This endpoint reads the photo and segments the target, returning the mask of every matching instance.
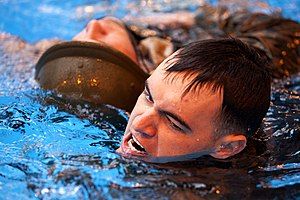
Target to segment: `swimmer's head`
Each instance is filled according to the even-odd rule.
[[[110,104],[128,111],[132,109],[138,94],[142,91],[144,80],[148,75],[140,68],[146,69],[139,53],[136,42],[132,34],[126,26],[119,19],[112,17],[105,17],[97,20],[91,20],[83,30],[75,36],[71,42],[66,42],[53,46],[44,53],[39,60],[36,66],[36,73],[35,77],[42,87],[46,89],[54,90],[73,99],[84,100],[94,103],[101,103]]]
[[[104,43],[109,46],[121,52],[126,55],[138,64],[138,58],[135,45],[133,39],[127,29],[125,25],[119,19],[112,17],[104,17],[104,18],[92,20],[88,23],[86,27],[73,38],[74,41],[84,41],[98,43]]]
[[[246,146],[247,138],[256,132],[269,107],[270,99],[270,83],[269,62],[264,55],[238,40],[231,39],[206,40],[190,44],[172,55],[163,62],[159,66],[147,80],[144,91],[139,97],[130,117],[121,145],[117,151],[126,156],[153,162],[162,162],[182,160],[198,157],[205,154],[221,159],[230,157],[242,151]]]

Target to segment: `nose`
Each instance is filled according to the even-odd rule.
[[[105,28],[103,26],[100,21],[96,20],[91,20],[86,27],[86,34],[90,37],[88,38],[95,39],[96,39],[101,36],[106,34]]]
[[[134,131],[135,131],[141,134],[142,136],[147,137],[154,137],[157,133],[158,117],[156,111],[152,108],[149,109],[140,115],[135,118],[132,124],[133,126]]]

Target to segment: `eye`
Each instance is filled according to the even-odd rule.
[[[153,100],[151,96],[148,92],[146,88],[145,88],[143,92],[143,93],[145,96],[146,100],[153,103]]]
[[[184,129],[181,124],[171,117],[167,115],[166,116],[166,117],[169,122],[171,127],[176,130],[182,132],[184,132]]]

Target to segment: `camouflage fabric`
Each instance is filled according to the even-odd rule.
[[[264,51],[273,63],[273,77],[278,78],[291,75],[298,72],[300,68],[300,60],[299,56],[300,52],[300,24],[292,20],[282,18],[280,15],[276,14],[269,15],[261,13],[252,13],[246,10],[236,12],[232,12],[227,9],[228,8],[205,5],[198,8],[195,17],[196,24],[191,27],[179,27],[173,28],[161,26],[136,25],[132,24],[128,26],[139,42],[148,37],[158,37],[166,40],[173,44],[174,51],[180,48],[186,44],[197,40],[201,40],[213,38],[217,38],[229,36],[236,37],[250,45]],[[156,65],[151,56],[144,54],[147,59],[148,65]],[[153,70],[155,67],[151,66]]]
[[[268,15],[261,13],[252,13],[246,10],[230,13],[228,9],[220,7],[215,7],[206,6],[199,8],[196,18],[197,25],[205,29],[216,37],[216,33],[222,31],[224,36],[227,35],[239,38],[246,43],[259,49],[263,50],[272,61],[273,63],[273,77],[278,78],[291,75],[299,71],[300,67],[300,61],[299,57],[300,51],[300,24],[292,20],[286,19],[277,14]]]
[[[266,52],[273,62],[273,76],[277,78],[293,74],[299,71],[300,67],[300,28],[300,24],[294,21],[277,16],[272,16],[259,13],[254,13],[254,14],[242,12],[229,16],[221,25],[221,27],[224,32],[235,37],[239,38],[250,45],[261,49]]]

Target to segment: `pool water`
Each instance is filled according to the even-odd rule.
[[[59,95],[41,90],[33,78],[35,65],[40,52],[31,44],[26,43],[19,38],[31,43],[47,38],[70,39],[91,18],[109,13],[122,17],[128,14],[136,15],[143,10],[148,14],[155,10],[169,11],[184,8],[192,10],[202,2],[198,1],[140,1],[70,1],[5,1],[0,1],[1,20],[0,26],[0,63],[0,199],[168,199],[296,199],[300,197],[300,73],[283,80],[274,80],[272,88],[272,103],[263,123],[258,136],[250,142],[246,151],[241,155],[226,161],[219,161],[205,156],[194,161],[156,165],[123,158],[115,153],[125,128],[128,117],[124,111],[108,105],[97,107],[84,102],[69,102]],[[267,12],[278,10],[279,2],[284,15],[299,20],[299,1],[287,2],[268,0],[260,3],[253,1],[257,7],[251,8]],[[211,0],[212,5],[218,3]]]

